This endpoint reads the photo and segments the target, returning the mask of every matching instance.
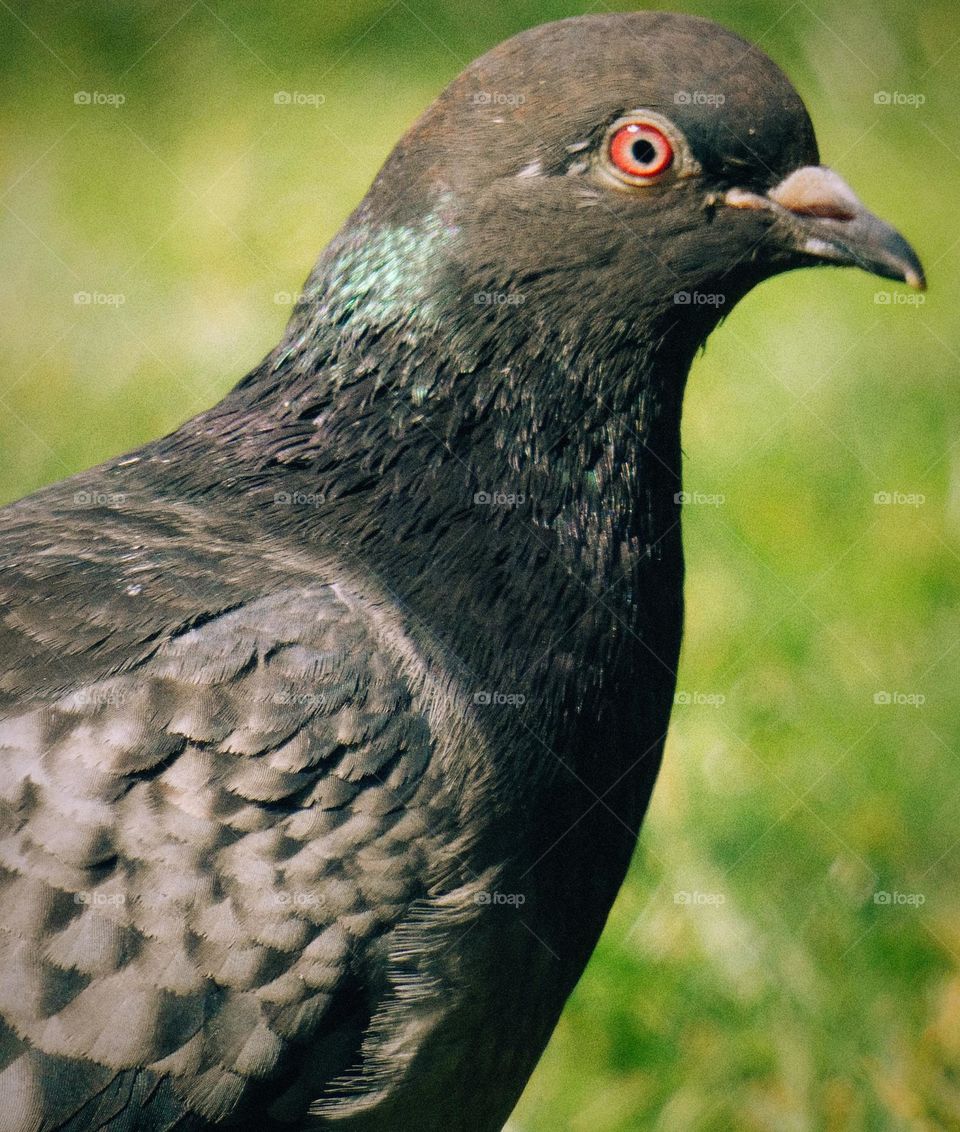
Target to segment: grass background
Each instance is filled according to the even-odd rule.
[[[712,16],[764,46],[791,74],[811,108],[824,154],[880,213],[907,232],[927,266],[932,287],[923,305],[877,303],[877,292],[906,292],[853,271],[799,273],[763,284],[734,311],[694,368],[683,423],[688,490],[724,500],[687,507],[688,623],[679,686],[691,702],[677,705],[665,765],[631,874],[602,942],[510,1124],[518,1132],[924,1130],[960,1128],[960,747],[958,729],[960,498],[957,185],[960,172],[960,18],[953,0],[672,1],[664,6]],[[432,0],[285,1],[257,5],[221,0],[73,4],[0,0],[0,295],[0,498],[5,501],[156,435],[212,402],[273,345],[316,254],[359,199],[395,139],[464,63],[517,29],[599,6],[537,0],[452,6]],[[278,90],[323,94],[322,107],[276,105]],[[923,95],[924,105],[877,105],[877,90]],[[124,95],[123,105],[76,105],[76,91]],[[875,504],[877,491],[924,496],[920,506]],[[76,304],[76,292],[122,296],[122,305]],[[880,692],[923,698],[923,704],[874,703]]]

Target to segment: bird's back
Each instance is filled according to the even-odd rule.
[[[0,1126],[6,1130],[200,1128],[242,1112],[242,1122],[299,1126],[311,1102],[339,1126],[362,1127],[370,1112],[406,1094],[418,1054],[442,1032],[455,1057],[456,980],[446,948],[472,926],[492,877],[476,872],[487,773],[482,738],[451,722],[452,683],[430,666],[392,601],[330,559],[270,541],[204,508],[135,500],[90,475],[4,509],[0,526],[0,697],[0,901],[0,1011],[3,1017]],[[461,770],[455,783],[441,769],[455,758]]]

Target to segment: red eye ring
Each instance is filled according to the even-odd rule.
[[[632,184],[645,184],[657,179],[670,168],[674,159],[674,148],[666,133],[655,125],[645,121],[626,122],[614,130],[608,141],[608,157],[614,171],[618,176]]]

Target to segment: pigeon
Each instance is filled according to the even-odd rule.
[[[797,92],[764,53],[711,21],[640,11],[578,17],[524,31],[468,66],[409,129],[310,276],[279,345],[219,403],[165,437],[22,499],[0,511],[0,1130],[4,1132],[189,1132],[202,1129],[489,1132],[504,1126],[591,954],[628,866],[661,757],[674,691],[683,612],[680,414],[687,371],[707,335],[752,286],[781,271],[820,264],[849,265],[921,288],[924,272],[913,249],[820,160],[812,124]]]

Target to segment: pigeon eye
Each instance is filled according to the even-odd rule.
[[[611,132],[607,144],[607,156],[613,172],[622,180],[630,184],[646,184],[656,180],[670,168],[674,159],[674,148],[669,138],[661,129],[647,121],[638,120],[617,124]]]

